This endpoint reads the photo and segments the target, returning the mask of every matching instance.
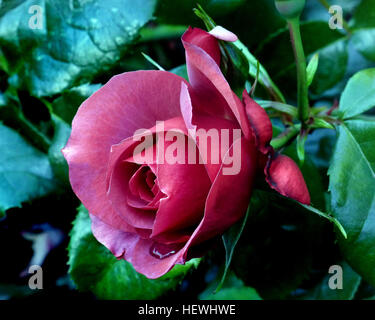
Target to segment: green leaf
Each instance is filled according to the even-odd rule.
[[[71,237],[69,245],[69,273],[80,291],[91,291],[100,299],[125,299],[129,300],[138,299],[154,299],[160,296],[167,291],[175,288],[182,280],[188,271],[198,265],[200,259],[195,259],[191,260],[184,265],[176,265],[171,271],[160,278],[151,280],[136,272],[130,264],[124,260],[117,260],[108,249],[99,243],[92,234],[91,229],[91,222],[86,209],[81,205],[71,233]]]
[[[339,135],[331,165],[329,169],[329,189],[331,193],[331,206],[334,216],[340,221],[347,233],[348,239],[339,238],[340,247],[345,258],[354,270],[360,274],[364,279],[373,285],[375,284],[375,236],[375,138],[375,121],[357,120],[350,120],[339,127]]]
[[[337,219],[331,215],[324,212],[321,210],[326,210],[325,191],[320,173],[316,165],[312,160],[319,160],[319,164],[324,163],[324,168],[328,160],[324,159],[325,155],[320,152],[318,153],[316,149],[317,145],[313,146],[311,139],[311,135],[308,135],[305,142],[306,150],[310,157],[299,166],[306,182],[311,197],[311,201],[314,206],[310,205],[305,205],[293,200],[288,200],[295,203],[308,211],[328,220],[340,231],[344,238],[347,238],[346,231]],[[332,150],[333,144],[332,140],[333,138],[331,134],[332,130],[318,130],[318,137],[313,140],[314,144],[318,144],[318,149],[322,147],[319,144],[323,144],[323,139],[328,141],[329,145],[328,147],[330,152]],[[297,143],[294,143],[285,149],[284,153],[292,158],[294,161],[298,162],[298,150]]]
[[[297,155],[301,165],[303,165],[303,164],[305,160],[305,143],[307,138],[307,134],[299,134],[297,138],[296,148],[297,152]]]
[[[309,134],[305,145],[305,149],[308,159],[318,168],[324,170],[324,173],[328,169],[332,155],[332,151],[336,143],[337,136],[336,135],[336,131],[329,129],[318,129],[320,130],[315,130],[310,134]]]
[[[43,131],[41,127],[36,125],[27,118],[23,112],[21,104],[17,93],[12,91],[13,88],[7,90],[4,94],[1,94],[0,103],[0,120],[1,118],[8,127],[14,128],[34,146],[43,152],[48,152],[51,143],[49,137]]]
[[[319,55],[319,64],[315,75],[315,79],[311,86],[311,90],[313,94],[318,95],[333,87],[343,79],[345,75],[347,70],[348,58],[348,43],[346,39],[341,39],[332,43],[322,48],[318,51]]]
[[[220,291],[226,279],[227,274],[229,270],[230,264],[232,260],[233,254],[237,244],[243,232],[250,214],[256,214],[262,207],[262,196],[255,190],[252,195],[246,214],[242,221],[238,222],[233,226],[224,234],[223,233],[222,239],[224,244],[225,252],[225,263],[224,272],[220,281],[216,289],[216,293]]]
[[[254,82],[249,92],[249,95],[252,97],[254,97],[254,95],[257,85],[259,79],[260,65],[258,60],[257,62],[257,69],[256,74],[254,80]]]
[[[355,11],[352,19],[350,22],[350,26],[354,33],[351,36],[351,41],[357,51],[361,53],[364,57],[370,60],[375,61],[375,43],[374,39],[375,33],[375,6],[374,1],[370,0],[363,0],[358,6]]]
[[[327,121],[321,118],[315,116],[313,124],[312,123],[311,128],[316,128],[331,129],[335,129],[334,125]]]
[[[315,165],[307,156],[303,164],[299,166],[306,182],[310,194],[311,200],[311,205],[318,209],[322,211],[326,211],[326,203],[324,194],[326,190],[323,184],[322,176]],[[284,154],[290,157],[298,164],[298,160],[297,149],[295,143],[293,143],[283,151]]]
[[[249,78],[249,76],[252,77],[249,72],[250,68],[249,61],[240,49],[236,45],[236,44],[231,42],[219,41],[222,50],[222,69],[225,75],[232,87],[238,88],[239,92],[238,93],[241,97],[244,85]],[[254,79],[258,79],[257,75],[255,75]]]
[[[346,49],[346,43],[347,37],[338,31],[329,29],[326,21],[311,21],[301,23],[301,34],[306,56],[319,53],[319,65],[315,76],[315,80],[311,86],[311,90],[317,94],[332,87],[341,80],[345,74],[347,54]],[[262,57],[263,66],[269,71],[272,78],[279,86],[283,92],[293,92],[295,89],[295,79],[296,77],[294,57],[292,47],[290,44],[290,37],[289,30],[285,28],[266,39],[255,52],[257,56]],[[334,67],[331,66],[334,62]]]
[[[351,23],[352,27],[357,29],[360,28],[369,28],[374,27],[375,29],[375,6],[374,1],[370,0],[362,0],[361,2],[356,9],[353,16]]]
[[[250,52],[246,46],[239,40],[232,42],[225,42],[221,41],[220,45],[223,51],[223,57],[233,64],[234,68],[237,69],[244,79],[247,80],[249,76],[255,80],[255,85],[259,81],[269,92],[272,97],[281,102],[285,102],[285,99],[280,91],[270,77],[265,69],[255,57]],[[197,9],[194,10],[195,14],[205,23],[207,29],[210,30],[214,28],[216,24],[213,20],[199,4]]]
[[[278,74],[290,69],[294,72],[295,63],[294,59],[293,50],[290,44],[290,36],[288,28],[285,27],[264,41],[260,46],[256,53],[268,62],[264,64],[266,68],[274,73]],[[301,23],[301,34],[304,46],[306,56],[312,54],[318,53],[319,50],[339,40],[345,39],[345,36],[336,30],[332,30],[327,26],[327,22],[319,21],[310,21]],[[319,33],[319,37],[315,36]],[[323,59],[321,56],[319,60]]]
[[[183,78],[188,81],[188,79],[187,68],[185,64],[180,66],[179,66],[172,69],[169,71],[171,72],[182,77]]]
[[[286,104],[274,101],[258,100],[255,101],[263,108],[266,109],[270,108],[280,112],[285,113],[291,116],[293,119],[297,117],[298,111],[299,110],[295,107],[291,105]]]
[[[224,284],[224,287],[218,292],[213,291],[217,283],[216,281],[212,282],[207,289],[202,292],[199,296],[199,300],[262,300],[261,298],[254,288],[249,287],[244,285],[243,281],[237,278],[234,273],[230,273],[227,279]]]
[[[180,38],[186,30],[186,26],[184,25],[165,25],[160,24],[156,25],[150,25],[146,26],[140,30],[140,37],[139,42],[143,42],[141,43],[152,41],[157,41],[176,38]]]
[[[257,293],[255,289],[247,286],[241,286],[243,287],[233,288],[225,288],[215,294],[212,294],[201,300],[262,300],[258,293]]]
[[[52,95],[82,83],[91,81],[93,77],[111,68],[122,58],[129,47],[136,39],[140,30],[153,16],[156,0],[146,0],[142,1],[122,0],[63,1],[29,0],[23,1],[8,1],[3,5],[0,15],[0,45],[9,64],[10,72],[18,74],[19,86],[27,89],[34,96],[39,97]],[[31,16],[28,11],[32,5],[39,5],[42,10],[42,29],[31,29],[28,24]]]
[[[248,83],[249,73],[249,63],[247,59],[243,53],[234,43],[225,41],[219,41],[221,52],[221,68],[227,79],[231,85],[238,96],[241,96],[244,84]],[[206,12],[201,5],[197,4],[197,8],[194,8],[194,13],[202,20],[206,27],[208,31],[212,30],[216,25],[214,21]],[[255,89],[259,74],[259,66],[257,66],[257,73],[255,76],[255,81],[253,87],[248,90]]]
[[[301,126],[300,124],[296,124],[298,125],[291,126],[284,130],[285,131],[280,130],[280,132],[275,132],[277,131],[273,130],[273,136],[274,136],[270,143],[270,144],[274,149],[278,149],[282,148],[293,140],[292,139],[300,132]],[[275,129],[275,127],[272,128]]]
[[[341,233],[342,235],[345,239],[347,238],[347,234],[345,230],[337,219],[315,208],[311,206],[299,203],[300,205],[309,211],[318,215],[319,216],[324,218],[333,223],[338,229]]]
[[[261,65],[254,55],[252,55],[245,45],[243,45],[241,41],[237,41],[232,44],[235,46],[243,53],[247,60],[249,65],[249,74],[253,79],[257,78],[258,71],[259,69],[259,74],[258,81],[266,88],[270,91],[271,95],[278,99],[278,100],[285,103],[285,99],[280,91],[269,75],[265,68]]]
[[[20,207],[22,202],[29,201],[36,198],[44,196],[56,189],[57,185],[47,156],[27,143],[17,132],[1,124],[0,125],[0,216],[8,209],[14,207]]]
[[[361,29],[354,31],[351,40],[353,45],[355,49],[359,52],[366,58],[372,61],[375,61],[375,28],[371,28],[373,29]]]
[[[224,272],[216,290],[217,293],[221,288],[226,278],[233,255],[234,250],[240,238],[246,224],[251,208],[250,204],[245,215],[242,221],[240,221],[230,228],[222,237],[223,242],[225,250],[225,267]]]
[[[62,93],[62,95],[54,100],[51,105],[52,112],[68,124],[71,124],[74,117],[79,107],[82,103],[85,100],[91,95],[98,90],[102,86],[99,84],[85,84],[73,88]]]
[[[329,280],[333,275],[328,273],[319,284],[312,290],[302,297],[302,299],[307,300],[352,300],[354,297],[358,289],[361,282],[361,277],[345,262],[338,264],[342,267],[342,271],[343,278],[342,289],[331,289],[329,286]]]
[[[250,0],[252,1],[247,1],[237,10],[232,13],[227,14],[221,18],[215,19],[219,25],[226,26],[239,37],[244,44],[253,51],[257,48],[262,41],[285,26],[285,21],[276,10],[274,0]],[[211,15],[211,11],[204,6],[209,14]],[[262,57],[261,55],[257,55],[258,57]]]
[[[300,286],[303,280],[308,278],[312,260],[312,250],[321,238],[315,236],[317,230],[321,230],[324,220],[309,213],[294,202],[270,192],[260,192],[261,198],[261,210],[257,214],[249,216],[247,225],[237,245],[237,249],[233,257],[231,268],[246,285],[255,288],[263,299],[283,299]]]
[[[166,70],[162,67],[154,60],[149,56],[146,54],[142,52],[142,54],[147,61],[149,62],[159,70],[164,71]]]
[[[193,13],[193,9],[198,3],[204,7],[213,17],[223,16],[233,11],[243,4],[246,0],[202,0],[198,1],[192,0],[181,0],[177,1],[173,0],[163,0],[158,2],[158,6],[156,12],[157,19],[161,22],[169,24],[179,24],[194,25],[198,20]]]
[[[52,119],[54,126],[54,136],[50,147],[48,153],[48,157],[51,164],[52,169],[56,178],[67,185],[69,185],[69,178],[68,171],[69,169],[66,161],[62,154],[61,150],[66,144],[70,135],[71,131],[71,127],[65,122],[55,115],[52,115]]]
[[[343,92],[340,100],[339,111],[341,111],[343,118],[350,118],[360,114],[370,109],[375,106],[375,68],[363,70],[355,74],[348,82]]]
[[[319,59],[319,54],[315,53],[317,54],[314,54],[307,66],[307,71],[306,69],[307,75],[307,85],[310,86],[313,81],[314,77],[318,67]]]
[[[306,2],[305,0],[275,0],[275,4],[277,9],[279,13],[283,18],[287,20],[292,19],[299,18],[303,11],[305,6]]]

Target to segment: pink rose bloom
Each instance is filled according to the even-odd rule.
[[[189,82],[174,74],[163,71],[144,71],[128,72],[115,76],[81,105],[73,121],[71,135],[63,153],[69,165],[70,182],[75,193],[90,213],[93,233],[97,240],[104,245],[119,259],[124,259],[131,263],[136,270],[150,278],[157,278],[169,271],[176,264],[183,264],[191,258],[201,256],[214,240],[245,215],[249,202],[256,173],[263,175],[271,187],[284,195],[305,204],[310,204],[310,197],[302,175],[296,164],[288,157],[276,154],[269,144],[272,137],[272,125],[265,111],[244,91],[242,101],[234,94],[219,68],[221,56],[217,39],[235,42],[236,36],[221,27],[209,33],[197,28],[189,28],[181,38],[185,49]],[[155,158],[155,152],[166,153],[173,142],[164,135],[166,131],[175,133],[195,149],[198,158],[206,153],[206,161],[193,163],[162,163]],[[191,132],[201,129],[239,131],[240,135],[231,134],[232,142],[228,145],[221,140],[215,148],[220,148],[222,156],[219,162],[213,161],[215,150],[195,139]],[[149,136],[157,137],[149,147],[153,154],[141,164],[136,160],[135,151],[142,141],[139,137],[138,129],[149,129]],[[224,174],[230,159],[236,159],[240,169],[234,174]],[[158,127],[157,121],[163,121],[163,128]]]

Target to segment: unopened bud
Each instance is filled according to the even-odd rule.
[[[306,0],[276,0],[275,3],[276,7],[278,11],[285,19],[289,19],[296,18],[300,16],[304,8]]]

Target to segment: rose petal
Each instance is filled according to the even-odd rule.
[[[189,130],[189,132],[190,136],[192,132],[194,132],[193,139],[195,136],[195,132],[197,128],[197,126],[192,124],[193,118],[193,108],[190,95],[188,90],[188,86],[184,83],[181,84],[180,101],[180,106],[183,119],[187,129]]]
[[[152,229],[155,221],[155,211],[149,210],[154,208],[156,203],[152,202],[149,207],[143,207],[136,204],[133,199],[126,196],[130,193],[129,184],[131,178],[139,166],[134,159],[134,147],[141,142],[133,137],[128,138],[117,144],[112,146],[108,163],[107,170],[108,199],[117,213],[130,225],[136,228]],[[164,134],[164,130],[171,132],[180,132],[184,135],[187,132],[183,119],[180,117],[170,119],[164,122],[162,127],[155,126],[147,132],[147,136],[153,139],[150,147],[152,152],[151,158],[146,160],[149,167],[153,170],[159,181],[159,187],[162,193],[154,200],[159,201],[164,195],[169,196],[160,186],[160,177],[158,173],[158,166],[156,163],[156,155],[158,151],[154,143],[156,138],[155,135]],[[128,167],[132,164],[136,168],[131,172]],[[164,139],[158,139],[159,142]]]
[[[266,180],[270,186],[281,194],[287,197],[291,198],[304,204],[310,205],[310,195],[302,174],[299,168],[295,162],[290,158],[284,155],[277,154],[272,158],[270,158],[264,170],[266,176]]]
[[[125,243],[121,246],[116,242],[116,238],[109,237],[105,238],[103,237],[113,232],[107,231],[100,234],[94,233],[98,240],[107,246],[113,248],[114,252],[119,252],[115,250],[124,249],[123,257],[132,264],[135,269],[149,278],[157,278],[165,274],[176,264],[181,264],[185,263],[188,250],[193,251],[192,246],[196,246],[202,242],[215,236],[221,233],[244,215],[246,210],[251,192],[253,179],[256,167],[256,150],[248,141],[243,138],[235,142],[241,144],[241,170],[239,174],[235,175],[223,175],[222,169],[219,173],[206,201],[206,207],[204,216],[201,222],[188,241],[181,249],[175,250],[174,245],[170,246],[170,250],[174,253],[165,257],[164,259],[160,259],[151,254],[155,242],[151,240],[139,239],[135,245],[133,240],[127,246],[126,237],[124,236]]]
[[[154,197],[154,195],[146,181],[147,173],[152,171],[146,166],[147,165],[142,165],[130,179],[129,182],[129,189],[133,195],[140,199],[144,203],[146,204],[152,201]]]
[[[246,139],[242,138],[234,142],[241,145],[241,169],[239,173],[235,175],[223,175],[224,163],[213,185],[206,200],[206,205],[204,217],[184,247],[172,255],[160,261],[165,261],[163,272],[170,266],[175,263],[184,263],[189,252],[195,251],[193,246],[199,245],[203,242],[220,234],[245,215],[252,189],[252,183],[256,168],[256,149]],[[152,255],[143,256],[141,252],[146,252],[153,246],[148,241],[138,242],[137,250],[134,250],[139,254],[131,260],[136,270],[144,274],[149,277],[157,277],[154,276],[161,273]],[[232,145],[231,150],[236,148]]]
[[[272,136],[272,124],[265,110],[252,99],[251,99],[246,90],[243,90],[243,99],[246,109],[246,113],[250,123],[250,126],[254,136],[258,150],[264,154],[266,154],[271,151],[270,143]]]
[[[189,79],[191,86],[190,92],[194,109],[193,116],[200,114],[212,115],[234,121],[238,121],[244,133],[245,137],[250,137],[250,130],[248,120],[246,116],[244,106],[231,89],[228,83],[224,77],[217,63],[199,42],[193,40],[204,31],[196,28],[189,28],[182,37],[182,41],[186,51],[186,60]]]
[[[215,61],[217,65],[220,65],[220,61],[221,55],[219,45],[214,35],[211,34],[199,28],[192,28],[190,26],[183,36],[183,41],[187,42],[199,47],[203,50]]]
[[[164,243],[181,241],[180,237],[177,231],[198,225],[203,216],[205,201],[211,186],[211,182],[208,176],[204,165],[197,162],[192,164],[188,164],[188,157],[186,152],[185,163],[170,164],[166,162],[163,164],[157,164],[157,174],[159,187],[168,197],[161,199],[153,228],[152,238]],[[171,142],[165,142],[166,150],[171,144]],[[186,242],[186,233],[182,235]],[[184,136],[185,140],[191,139]],[[172,238],[169,234],[174,233]]]
[[[183,132],[186,136],[188,133],[183,117],[177,117],[163,121],[162,125],[157,125],[150,128],[146,131],[130,137],[123,140],[118,143],[111,146],[110,154],[109,159],[107,170],[108,174],[106,178],[108,184],[111,175],[114,167],[117,162],[123,160],[140,164],[145,164],[149,165],[152,164],[156,164],[156,152],[154,149],[150,154],[147,153],[143,154],[144,163],[139,163],[134,157],[134,150],[137,145],[141,143],[141,137],[151,138],[150,141],[152,147],[155,148],[155,136],[160,133],[168,131],[175,132]],[[146,157],[149,155],[150,158]]]
[[[90,214],[91,222],[91,226],[93,234],[97,240],[108,248],[112,252],[115,257],[119,259],[123,257],[126,251],[132,251],[132,249],[135,245],[139,238],[138,234],[123,231],[119,229],[113,227],[105,223],[94,215]]]
[[[239,158],[241,165],[240,171],[236,174],[232,175],[223,175],[223,169],[227,166],[223,165],[212,186],[206,201],[206,205],[204,217],[189,241],[187,246],[195,245],[222,233],[232,225],[244,216],[249,203],[252,190],[253,181],[257,166],[257,157],[255,147],[244,138],[241,138],[234,143],[229,152],[232,154],[239,144],[241,147],[241,153],[236,155],[241,158]]]
[[[238,38],[235,34],[230,31],[226,29],[221,26],[215,26],[210,32],[209,30],[209,34],[213,35],[216,38],[220,40],[231,42],[234,42],[238,40]]]
[[[133,252],[130,254],[125,254],[125,259],[131,263],[136,271],[142,274],[151,279],[159,278],[173,268],[175,264],[182,264],[186,262],[183,258],[183,254],[186,249],[176,250],[175,245],[170,245],[170,252],[174,252],[174,253],[162,259],[156,257],[158,256],[151,254],[156,243],[151,240],[139,239],[134,248]],[[167,249],[163,249],[167,251]]]
[[[92,231],[96,239],[105,246],[119,259],[124,259],[131,263],[137,272],[144,274],[147,277],[152,279],[160,277],[166,273],[178,262],[182,263],[183,261],[181,257],[183,253],[182,250],[164,259],[157,258],[150,254],[155,243],[151,240],[142,239],[139,235],[132,233],[128,233],[113,227],[107,224],[95,216],[90,214],[90,216],[92,223]]]
[[[159,202],[161,198],[166,197],[159,189],[158,185],[156,183],[151,189],[147,182],[150,173],[154,174],[147,165],[142,165],[129,181],[129,190],[132,192],[127,194],[127,204],[135,208],[147,210],[157,210],[159,206]],[[147,173],[144,171],[147,167],[148,169]],[[138,173],[143,171],[143,173]]]
[[[165,120],[181,115],[180,108],[180,91],[182,78],[171,73],[160,71],[138,71],[121,74],[114,77],[105,85],[84,102],[80,107],[72,123],[72,133],[63,153],[69,165],[70,180],[73,190],[91,214],[96,215],[111,226],[121,226],[122,230],[129,227],[126,222],[114,212],[107,198],[106,171],[111,146],[120,142],[127,137],[132,136],[135,130],[142,128],[149,128],[155,126],[156,120]]]
[[[110,183],[110,187],[108,191],[108,197],[107,201],[110,201],[114,209],[127,223],[135,228],[148,229],[152,229],[155,217],[155,210],[149,210],[133,206],[130,198],[128,203],[128,197],[130,194],[129,181],[139,168],[139,165],[129,162],[123,161],[125,162],[119,162],[115,168]]]
[[[185,84],[182,84],[180,101],[181,103],[181,110],[186,126],[189,130],[189,134],[198,146],[199,151],[204,162],[206,169],[211,181],[213,181],[221,167],[222,159],[234,141],[233,133],[235,129],[240,129],[238,123],[215,116],[196,115],[194,118],[194,125],[192,122],[192,117],[193,109],[188,88]],[[211,137],[207,139],[207,143],[199,143],[199,130],[204,130],[203,133],[206,132],[208,137],[211,129],[216,130],[219,138],[212,141]],[[224,131],[228,132],[227,141],[224,141],[226,138]],[[214,157],[216,157],[219,156],[218,162]]]

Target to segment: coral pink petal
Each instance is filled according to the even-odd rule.
[[[124,161],[124,160],[142,165],[143,164],[156,164],[156,149],[149,153],[142,153],[142,157],[136,157],[140,154],[134,149],[143,142],[143,147],[148,147],[156,148],[156,136],[168,131],[173,132],[181,132],[188,136],[188,132],[183,117],[176,117],[164,121],[150,128],[146,131],[140,132],[131,137],[127,138],[116,144],[112,145],[110,152],[109,160],[107,169],[108,173],[106,179],[108,183],[114,167],[119,160]],[[148,139],[146,144],[146,140],[142,141],[144,139]]]
[[[163,122],[162,126],[158,125],[154,126],[146,131],[125,139],[118,143],[111,146],[107,167],[106,182],[107,190],[109,187],[110,181],[114,172],[115,166],[120,162],[126,161],[141,165],[146,164],[150,167],[155,175],[156,171],[156,142],[155,144],[156,136],[166,131],[175,132],[182,132],[186,135],[188,134],[183,117],[177,117],[175,118],[169,119]],[[142,158],[138,157],[139,153],[137,153],[135,149],[141,143],[146,143],[143,146],[148,146],[152,149],[150,153],[143,153]],[[151,143],[149,144],[144,142],[147,140],[141,141],[142,137],[146,139]]]
[[[252,183],[256,167],[256,149],[250,145],[248,141],[243,138],[235,142],[241,145],[241,167],[240,172],[236,175],[223,175],[223,171],[217,174],[217,178],[209,193],[206,203],[205,215],[187,243],[180,249],[174,249],[172,245],[169,250],[172,254],[163,259],[158,259],[153,255],[144,253],[150,253],[155,244],[147,240],[142,240],[138,241],[131,254],[125,256],[126,260],[130,261],[136,270],[150,278],[156,278],[161,276],[167,272],[177,263],[184,263],[189,250],[192,251],[191,246],[196,246],[202,242],[220,234],[245,215],[252,189]]]
[[[235,34],[230,31],[226,29],[221,26],[216,26],[208,33],[220,40],[231,42],[234,42],[238,40],[238,38]]]
[[[183,255],[187,248],[180,249],[182,246],[170,245],[158,245],[164,249],[162,250],[165,255],[158,255],[158,251],[154,250],[156,244],[151,240],[139,239],[135,246],[133,251],[129,254],[125,253],[125,259],[130,262],[136,271],[142,274],[151,279],[159,278],[173,268],[175,264],[182,264],[186,262],[183,258]],[[151,253],[155,252],[155,254]]]
[[[119,256],[123,253],[124,259],[130,262],[137,271],[152,279],[160,277],[172,269],[175,264],[181,264],[185,263],[186,257],[191,246],[195,246],[202,242],[222,233],[234,223],[244,216],[249,200],[252,188],[252,183],[256,167],[256,150],[246,139],[242,138],[234,142],[241,145],[241,165],[239,173],[234,175],[223,175],[224,164],[213,185],[206,200],[206,207],[204,216],[199,225],[185,245],[162,245],[165,256],[161,259],[152,253],[155,249],[155,241],[138,238],[137,242],[132,237],[132,241],[128,241],[125,234],[122,237],[125,242],[121,245],[122,243],[109,235],[113,233],[109,230],[101,232],[93,232],[99,241],[104,244]],[[233,145],[231,152],[237,148]]]
[[[151,171],[146,165],[142,165],[130,179],[129,182],[129,188],[132,194],[144,202],[147,203],[152,201],[154,197],[154,195],[146,181],[147,173]]]
[[[220,61],[221,55],[219,45],[217,41],[215,36],[199,28],[192,28],[190,26],[183,36],[183,41],[190,43],[200,48],[204,51],[215,61],[217,65],[220,65]]]
[[[211,186],[211,181],[208,176],[204,165],[197,163],[189,164],[187,156],[184,163],[169,164],[167,163],[157,165],[158,184],[161,191],[168,196],[160,200],[160,204],[157,213],[153,229],[152,238],[162,243],[181,241],[179,235],[178,231],[185,231],[189,228],[196,227],[199,223],[203,216],[203,210],[207,196]],[[171,142],[165,142],[165,149],[170,148]],[[186,240],[186,233],[181,233],[182,238]],[[196,148],[195,143],[192,147]],[[195,153],[199,153],[196,149]]]
[[[149,229],[153,228],[155,217],[155,211],[150,210],[156,203],[150,203],[150,208],[143,207],[136,204],[132,196],[130,199],[125,196],[131,191],[128,187],[133,185],[133,178],[140,165],[146,165],[152,169],[160,182],[160,177],[158,173],[158,165],[156,165],[156,154],[159,152],[155,145],[155,135],[164,134],[164,130],[172,133],[174,129],[177,134],[185,136],[186,128],[182,117],[170,119],[164,122],[162,127],[156,125],[147,132],[144,136],[151,139],[150,149],[151,153],[150,158],[145,157],[145,163],[137,163],[134,152],[136,146],[141,142],[133,137],[130,137],[117,144],[112,146],[108,162],[106,178],[106,185],[108,189],[108,198],[117,214],[119,214],[130,225],[136,228]],[[159,186],[162,197],[169,195]],[[158,139],[158,141],[163,141],[163,139]],[[168,150],[166,147],[164,151]]]
[[[190,240],[190,245],[194,245],[202,242],[222,233],[232,225],[244,216],[249,203],[252,190],[253,182],[257,164],[257,157],[255,147],[244,138],[241,138],[236,141],[228,152],[228,154],[233,153],[240,165],[240,171],[235,174],[227,174],[228,172],[223,170],[228,166],[223,164],[222,168],[218,174],[212,186],[206,201],[205,214],[202,221]],[[241,146],[241,150],[238,154],[238,146]]]
[[[269,159],[268,163],[265,168],[266,179],[270,187],[274,189],[284,196],[291,198],[301,203],[309,205],[310,203],[310,195],[303,176],[299,168],[295,162],[290,158],[284,155],[276,154],[274,157]]]
[[[155,217],[155,211],[151,210],[147,210],[133,206],[132,206],[127,197],[130,193],[129,182],[139,168],[139,165],[125,161],[123,162],[118,162],[115,168],[110,182],[110,186],[108,192],[108,201],[111,202],[114,209],[127,223],[135,228],[148,229],[152,229]]]
[[[194,108],[193,116],[199,114],[205,114],[228,119],[239,123],[244,133],[245,137],[249,138],[251,134],[248,121],[243,104],[231,89],[228,83],[222,73],[219,66],[211,56],[206,52],[204,47],[200,47],[197,43],[191,41],[195,33],[201,33],[202,30],[189,28],[182,37],[182,41],[186,51],[186,57],[187,67],[191,88],[189,91],[191,96],[192,104]]]
[[[206,169],[211,180],[213,182],[217,175],[221,167],[225,155],[232,145],[234,141],[242,137],[242,132],[240,128],[238,128],[236,123],[223,119],[205,116],[198,116],[196,121],[198,128],[196,136],[196,142],[203,159]],[[203,130],[203,135],[200,134],[199,130]],[[215,131],[210,129],[215,128]]]
[[[159,259],[151,254],[154,244],[153,240],[142,239],[139,235],[122,231],[105,223],[94,215],[90,215],[92,223],[92,231],[96,239],[110,250],[117,259],[124,259],[131,263],[137,272],[139,272],[152,279],[160,277],[166,273],[178,262],[182,263],[183,262],[181,258],[183,251],[177,253],[169,256],[164,259]],[[172,246],[170,250],[172,251],[176,247]]]
[[[180,101],[180,105],[182,116],[184,120],[186,127],[189,131],[189,135],[192,135],[194,139],[194,137],[197,126],[192,124],[193,118],[193,108],[191,98],[188,90],[188,86],[184,83],[181,84]],[[192,132],[194,132],[193,136]]]
[[[272,124],[265,110],[252,99],[248,94],[245,89],[243,92],[243,100],[245,105],[247,117],[248,117],[250,124],[256,143],[258,150],[264,154],[266,154],[271,150],[270,143],[272,136]]]
[[[133,135],[134,131],[141,128],[149,128],[155,126],[155,121],[169,119],[174,117],[181,116],[180,105],[180,93],[182,78],[170,73],[161,71],[138,71],[121,74],[114,77],[105,85],[84,102],[80,107],[72,123],[72,133],[63,153],[68,163],[70,180],[73,190],[91,214],[95,215],[108,224],[122,229],[129,228],[125,221],[113,211],[107,199],[106,172],[111,146],[120,142],[124,139]]]
[[[186,126],[189,130],[189,134],[191,137],[197,144],[208,174],[212,182],[214,180],[221,166],[222,159],[234,141],[233,133],[236,128],[240,133],[240,128],[238,123],[215,116],[198,115],[194,117],[194,125],[192,122],[192,117],[193,109],[187,85],[183,84],[181,90],[181,110]],[[199,139],[200,130],[207,133],[207,142]],[[210,130],[214,128],[217,130]],[[218,138],[216,138],[216,132]]]
[[[115,257],[119,259],[123,257],[126,251],[131,251],[139,239],[138,235],[134,233],[130,233],[113,227],[105,223],[94,215],[90,214],[91,222],[91,226],[93,234],[97,240],[105,246],[112,252]]]
[[[187,67],[189,79],[192,87],[189,91],[191,96],[192,104],[194,108],[193,117],[196,115],[201,114],[220,117],[234,121],[237,121],[236,118],[222,94],[219,90],[205,74],[209,69],[213,69],[217,73],[221,72],[219,68],[211,57],[206,52],[199,48],[188,43],[185,43]],[[193,61],[198,61],[200,55],[205,56],[206,59],[210,61],[211,66],[206,65],[203,60],[198,67]],[[202,71],[198,68],[204,69]],[[222,81],[225,81],[224,77]]]

